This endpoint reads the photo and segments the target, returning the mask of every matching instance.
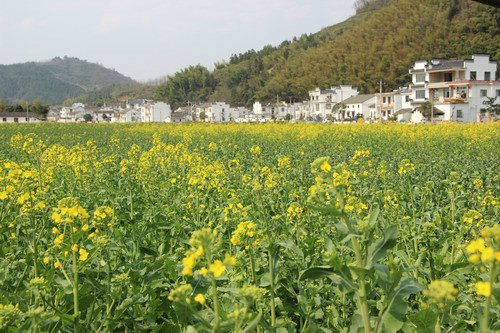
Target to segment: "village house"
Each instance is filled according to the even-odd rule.
[[[25,113],[27,112],[0,112],[0,123],[25,123],[40,122],[46,120],[45,118],[40,115],[31,112]]]
[[[314,89],[316,90],[309,91],[310,116],[317,119],[329,119],[333,118],[332,113],[333,108],[336,104],[341,102],[351,97],[359,94],[358,90],[350,85],[333,86],[332,88],[326,90],[322,90],[319,88]]]
[[[480,120],[484,106],[483,102],[489,97],[500,97],[500,81],[496,80],[497,63],[490,60],[489,55],[474,54],[472,58],[452,59],[433,59],[429,62],[424,60],[416,61],[409,71],[412,76],[412,83],[410,87],[412,91],[411,97],[413,106],[416,110],[412,116],[412,121],[424,118],[417,109],[421,104],[427,101],[431,102],[435,111],[443,114],[435,116],[433,120],[472,122]]]
[[[170,118],[171,114],[171,110],[170,105],[163,102],[157,102],[152,104],[150,103],[143,104],[140,108],[141,122],[166,122],[168,118]]]
[[[114,114],[111,120],[111,122],[122,123],[134,123],[141,122],[141,114],[139,110],[135,109],[123,109],[125,110],[118,111]]]
[[[90,113],[85,111],[85,105],[81,103],[74,103],[72,106],[68,107],[63,107],[60,112],[60,116],[58,121],[63,122],[76,122],[83,121],[83,117],[85,113]]]
[[[373,114],[373,110],[376,108],[377,98],[375,94],[366,94],[364,95],[359,95],[353,96],[348,98],[342,102],[342,107],[338,108],[335,113],[334,118],[339,121],[350,120],[354,120],[355,118],[362,117],[366,120],[371,119]]]

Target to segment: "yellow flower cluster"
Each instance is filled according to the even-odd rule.
[[[205,262],[209,263],[208,268],[202,267],[199,271],[200,275],[206,276],[210,273],[216,278],[222,276],[226,271],[228,266],[232,266],[236,264],[236,259],[226,253],[225,256],[224,263],[220,260],[216,260],[210,264],[210,253],[205,252],[216,245],[217,231],[209,228],[205,228],[194,232],[193,233],[190,240],[191,249],[186,252],[186,256],[182,259],[183,268],[181,272],[182,275],[193,276],[193,271],[200,258],[205,258]]]
[[[436,304],[442,309],[445,305],[446,301],[455,301],[458,293],[458,289],[451,283],[447,281],[443,280],[433,280],[429,285],[427,290],[423,291],[423,294],[428,297],[431,298],[432,302]]]
[[[349,195],[347,198],[344,208],[347,211],[354,211],[358,213],[359,214],[368,209],[368,207],[357,197]]]
[[[477,264],[481,262],[484,264],[490,264],[496,261],[500,264],[500,250],[496,249],[495,244],[500,244],[500,225],[496,225],[492,227],[484,227],[481,231],[481,237],[476,240],[472,240],[465,248],[466,252],[470,255],[468,260],[472,263]]]
[[[58,207],[53,208],[53,212],[51,216],[52,220],[57,224],[64,223],[73,223],[77,217],[82,222],[89,220],[90,216],[84,208],[78,204],[74,198],[65,198],[58,202]]]
[[[305,208],[301,207],[298,202],[294,202],[288,207],[287,212],[287,214],[289,221],[290,224],[294,224],[294,220],[301,221],[303,213],[305,212]]]
[[[407,159],[403,159],[400,164],[400,167],[398,171],[399,174],[405,174],[414,170],[415,170],[415,165],[412,163]]]
[[[236,230],[232,233],[231,242],[234,246],[245,245],[245,248],[248,249],[252,246],[257,246],[260,242],[259,238],[260,233],[257,228],[257,224],[251,221],[245,221],[239,223]]]

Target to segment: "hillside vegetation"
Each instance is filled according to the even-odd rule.
[[[22,100],[32,101],[39,98],[43,103],[57,104],[62,103],[65,99],[78,96],[87,92],[97,90],[110,85],[117,84],[129,84],[133,82],[130,78],[126,77],[114,70],[108,69],[101,65],[74,58],[65,57],[63,58],[55,58],[49,61],[43,62],[31,62],[22,64],[6,65],[0,65],[0,98],[4,98],[6,102],[12,103],[16,103]]]
[[[380,0],[376,1],[365,1],[354,16],[342,23],[326,28],[315,34],[302,36],[291,41],[285,41],[278,47],[268,46],[259,51],[251,50],[243,54],[233,55],[227,63],[218,63],[213,72],[200,65],[190,67],[176,73],[157,89],[155,97],[160,100],[165,100],[176,106],[190,101],[223,100],[235,105],[250,105],[256,100],[274,100],[278,94],[284,100],[299,100],[307,96],[307,91],[317,86],[322,87],[339,84],[354,84],[364,93],[376,91],[380,79],[384,79],[384,89],[396,88],[409,82],[408,67],[417,59],[436,57],[468,57],[474,53],[489,53],[495,61],[500,60],[500,10],[467,0],[442,1],[438,0]]]

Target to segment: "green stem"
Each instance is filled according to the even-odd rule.
[[[481,333],[486,333],[490,332],[489,327],[489,318],[492,300],[492,296],[490,292],[490,294],[486,300],[486,305],[485,303],[483,315],[481,319],[480,325]],[[496,279],[496,261],[494,261],[492,265],[492,267],[490,275],[490,285],[491,289],[493,289],[493,285]]]
[[[274,280],[273,263],[272,250],[270,249],[268,250],[269,262],[270,286],[271,307],[271,326],[273,326],[272,331],[274,332],[276,331],[275,327],[276,323],[275,299],[274,287]]]
[[[251,267],[252,279],[252,283],[255,284],[256,282],[255,264],[254,256],[253,255],[253,251],[251,247],[250,249],[250,255]]]
[[[360,268],[359,273],[359,283],[358,298],[359,306],[363,321],[364,331],[366,333],[370,333],[372,332],[371,328],[369,312],[367,300],[366,296],[365,273],[363,270],[364,268],[364,262],[360,247],[360,245],[357,237],[352,237],[351,241],[353,249],[355,253],[356,266]],[[350,233],[355,234],[349,222],[348,216],[343,216],[344,223],[348,229]],[[344,204],[343,195],[341,192],[337,192],[339,199],[339,204],[342,212],[344,209]]]
[[[78,268],[77,255],[75,251],[73,251],[73,271],[74,275],[73,282],[73,288],[74,308],[75,324],[74,329],[74,333],[78,333],[79,329],[79,313],[78,292]]]
[[[217,284],[216,280],[214,276],[212,276],[212,296],[214,304],[215,319],[215,323],[213,329],[213,333],[217,333],[219,328],[220,322],[219,306],[217,294]]]

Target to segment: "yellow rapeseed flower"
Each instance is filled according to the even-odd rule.
[[[484,282],[480,281],[476,283],[476,292],[478,296],[483,296],[487,297],[491,296],[491,283],[489,282]]]
[[[86,261],[88,257],[89,254],[90,253],[85,250],[86,249],[80,248],[79,253],[80,255],[79,260],[82,261]]]
[[[77,244],[73,244],[72,248],[71,248],[73,252],[77,252],[78,250],[78,245]]]
[[[236,259],[228,254],[226,253],[225,255],[224,264],[230,266],[234,266],[236,263]]]
[[[219,260],[215,260],[215,262],[209,266],[209,272],[210,272],[217,278],[224,274],[226,270],[226,266]]]
[[[193,299],[197,302],[203,305],[206,303],[206,300],[203,294],[199,293],[200,294],[197,294],[195,298]]]

